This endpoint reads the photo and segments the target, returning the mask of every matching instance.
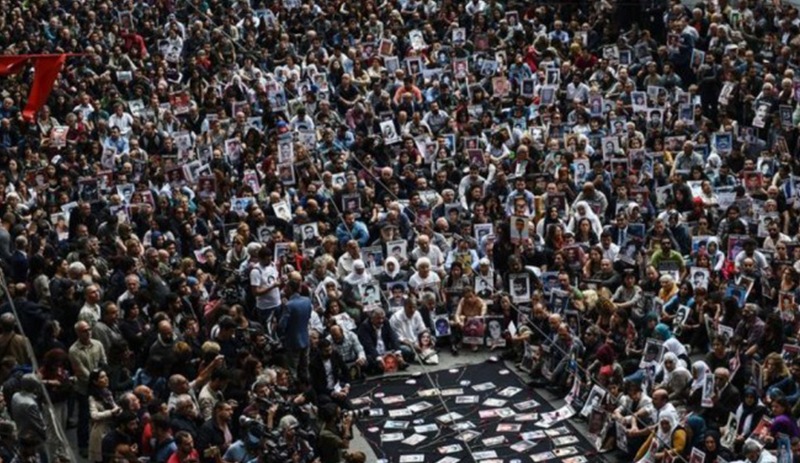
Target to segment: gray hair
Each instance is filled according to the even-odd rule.
[[[416,267],[418,270],[421,266],[426,265],[431,268],[431,262],[429,258],[425,257],[420,257],[416,262]]]
[[[761,451],[761,446],[755,441],[751,440],[747,440],[743,445],[742,452],[745,455],[752,452],[756,452],[760,453]]]
[[[370,316],[371,318],[375,318],[379,316],[385,316],[385,313],[383,309],[379,307],[377,307],[371,311]]]

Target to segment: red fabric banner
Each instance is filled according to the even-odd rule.
[[[0,76],[4,76],[14,74],[19,72],[23,70],[29,58],[24,55],[19,55],[17,56],[0,56]]]
[[[63,66],[67,56],[65,54],[35,58],[34,73],[34,81],[31,87],[26,106],[22,112],[23,117],[30,122],[34,120],[37,112],[46,102],[51,92],[57,77]]]

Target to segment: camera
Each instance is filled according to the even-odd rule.
[[[344,412],[343,415],[351,417],[355,421],[362,418],[369,416],[369,408],[361,408],[363,409],[349,410]]]
[[[240,427],[245,428],[251,427],[252,426],[263,427],[263,422],[262,424],[259,420],[255,419],[242,415],[239,419],[239,423]]]

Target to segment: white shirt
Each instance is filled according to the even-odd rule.
[[[391,316],[389,322],[391,327],[395,332],[401,342],[408,342],[406,341],[416,342],[418,335],[426,329],[425,325],[419,312],[415,310],[410,318],[407,316],[405,310],[399,310]]]
[[[382,332],[383,326],[382,326],[376,330],[377,338],[376,348],[376,352],[381,356],[385,354],[386,350],[384,342],[382,338]]]
[[[254,267],[250,274],[250,283],[252,287],[273,286],[279,277],[278,272],[274,265],[264,266],[260,264]],[[260,310],[266,310],[275,308],[281,304],[280,291],[278,287],[274,287],[269,291],[261,295],[256,297],[256,307]]]
[[[85,303],[83,307],[79,310],[78,320],[87,322],[92,328],[99,321],[101,313],[100,306],[97,304],[93,304]]]
[[[330,359],[326,360],[323,360],[323,364],[325,371],[326,384],[328,389],[334,389],[335,383],[333,373],[332,361]]]
[[[428,277],[423,279],[418,272],[411,277],[409,281],[409,285],[412,289],[427,288],[434,288],[438,290],[441,280],[439,276],[434,272],[430,270]]]
[[[108,127],[110,128],[115,126],[118,127],[122,136],[127,138],[130,135],[133,122],[133,118],[129,113],[124,113],[120,117],[115,113],[109,117],[108,123]]]
[[[445,257],[442,251],[438,247],[434,245],[430,245],[427,253],[423,252],[422,250],[418,245],[412,252],[412,257],[411,261],[414,262],[422,257],[427,257],[431,261],[431,265],[433,270],[439,270],[443,268]]]
[[[607,249],[601,246],[603,250],[603,258],[608,259],[613,262],[615,261],[618,254],[620,250],[620,247],[612,242]]]

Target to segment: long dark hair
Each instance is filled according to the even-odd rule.
[[[102,403],[105,409],[112,409],[115,405],[110,389],[106,388],[102,389],[95,384],[102,373],[107,372],[101,368],[95,368],[90,374],[88,380],[88,394],[96,400]]]

